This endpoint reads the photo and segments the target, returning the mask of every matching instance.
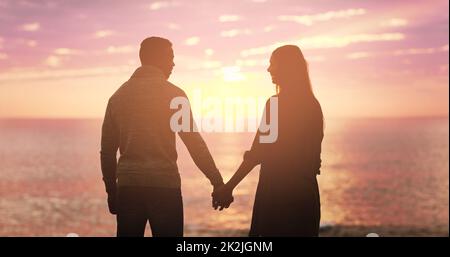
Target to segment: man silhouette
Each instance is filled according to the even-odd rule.
[[[101,168],[108,198],[108,206],[111,214],[117,214],[117,236],[144,236],[145,228],[148,220],[151,227],[153,236],[183,236],[183,207],[180,186],[181,181],[176,162],[177,156],[175,138],[175,132],[171,130],[170,119],[176,110],[170,108],[170,101],[176,97],[186,97],[184,91],[167,81],[174,66],[174,55],[171,42],[166,39],[158,37],[150,37],[142,41],[139,54],[142,66],[137,69],[128,81],[123,84],[109,99],[102,127],[101,148]],[[204,141],[199,132],[177,132],[188,150],[195,163],[210,181],[215,189],[223,185],[223,179],[216,166]],[[190,125],[195,126],[190,112]],[[121,153],[118,162],[116,158],[117,150]],[[217,208],[220,203],[212,203]]]

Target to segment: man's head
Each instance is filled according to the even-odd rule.
[[[141,61],[142,66],[151,65],[160,68],[166,76],[168,79],[174,67],[174,55],[172,47],[172,43],[168,40],[164,38],[158,37],[150,37],[143,40],[140,46],[139,56]]]

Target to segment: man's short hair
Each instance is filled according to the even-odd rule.
[[[145,39],[141,42],[139,56],[142,64],[150,64],[158,62],[162,58],[168,57],[166,49],[172,47],[172,43],[167,39],[159,37],[150,37]]]

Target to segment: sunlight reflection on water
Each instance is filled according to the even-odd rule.
[[[448,227],[449,185],[448,168],[448,119],[360,119],[347,121],[327,121],[322,157],[323,161],[322,174],[319,178],[322,206],[322,223],[353,225],[423,227],[442,226]],[[108,214],[99,165],[100,122],[96,120],[1,120],[0,125],[0,160],[2,164],[0,175],[0,235],[48,235],[65,236],[69,233],[75,233],[81,236],[113,236],[115,232],[115,218]],[[208,181],[195,166],[184,146],[179,145],[179,165],[182,177],[182,184],[185,213],[185,235],[245,235],[249,228],[253,203],[258,177],[258,166],[235,190],[235,201],[230,209],[220,212],[212,210],[210,197],[211,187]],[[234,134],[205,134],[205,139],[225,179],[230,178],[242,159],[243,152],[249,148],[254,136],[248,133]]]

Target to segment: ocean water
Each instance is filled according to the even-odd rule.
[[[409,119],[369,119],[327,120],[322,155],[323,164],[319,178],[322,207],[322,224],[334,226],[360,226],[423,229],[430,232],[435,228],[444,228],[448,235],[449,216],[449,118]],[[99,162],[99,153],[101,120],[47,120],[5,119],[0,121],[0,236],[65,236],[69,233],[75,233],[81,236],[115,236],[115,217],[108,213]],[[250,224],[252,207],[258,178],[259,167],[255,168],[235,191],[235,201],[229,209],[219,212],[211,208],[211,187],[208,181],[196,167],[183,144],[178,140],[179,159],[178,163],[182,179],[182,186],[185,215],[185,236],[235,235],[240,236],[247,234]],[[252,133],[211,133],[203,135],[217,164],[225,179],[229,179],[242,160],[242,153],[250,147],[253,137]],[[146,235],[152,235],[148,227]]]

